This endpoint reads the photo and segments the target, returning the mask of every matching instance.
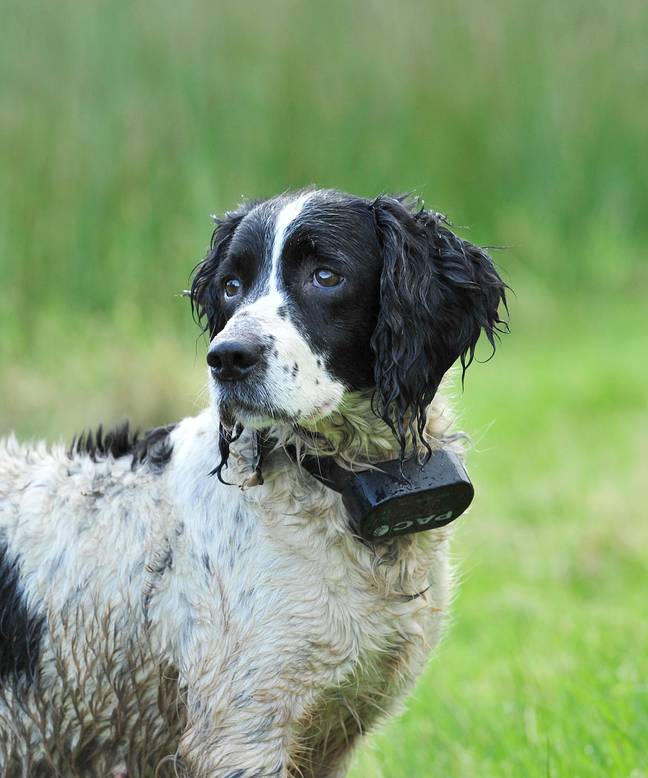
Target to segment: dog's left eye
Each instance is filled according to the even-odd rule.
[[[241,284],[240,280],[236,278],[229,278],[224,284],[224,289],[226,297],[233,297],[237,295],[240,290]]]
[[[325,268],[318,268],[313,274],[313,281],[315,286],[327,288],[338,286],[343,281],[343,277]]]

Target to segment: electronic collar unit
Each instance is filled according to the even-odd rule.
[[[474,495],[474,490],[463,465],[456,453],[445,447],[433,451],[422,465],[415,456],[401,462],[397,460],[376,463],[373,469],[361,471],[350,471],[341,467],[330,457],[304,456],[300,465],[327,487],[339,493],[351,519],[351,529],[365,541],[376,543],[395,537],[445,526],[459,516],[469,507]],[[292,460],[298,461],[294,448],[287,447]]]

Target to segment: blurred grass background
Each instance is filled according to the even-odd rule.
[[[472,367],[460,405],[463,425],[476,439],[470,469],[478,491],[474,509],[460,524],[455,549],[462,581],[454,608],[454,624],[404,716],[369,741],[354,761],[353,778],[432,776],[648,776],[648,464],[648,264],[648,7],[645,2],[465,0],[450,3],[389,0],[245,3],[3,0],[0,36],[0,435],[14,429],[23,436],[69,437],[84,426],[131,417],[145,427],[197,411],[203,402],[203,348],[180,293],[210,238],[209,214],[233,207],[242,196],[260,196],[311,183],[372,195],[382,191],[416,190],[430,206],[447,213],[468,239],[490,246],[516,294],[511,300],[512,329],[492,363]]]

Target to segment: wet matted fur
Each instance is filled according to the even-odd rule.
[[[209,252],[194,273],[190,302],[209,334],[210,406],[197,416],[137,437],[126,428],[79,437],[71,447],[22,446],[11,437],[0,445],[0,774],[10,776],[188,775],[195,778],[342,777],[359,737],[397,709],[440,637],[450,596],[449,527],[369,545],[352,535],[340,497],[317,482],[284,452],[288,444],[301,453],[332,457],[349,469],[446,445],[462,449],[439,384],[454,361],[469,364],[481,331],[494,343],[505,287],[486,253],[454,235],[443,217],[399,198],[364,199],[329,190],[308,190],[245,204],[218,220]],[[268,432],[275,445],[261,465],[255,433]]]

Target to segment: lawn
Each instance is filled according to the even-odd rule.
[[[84,427],[129,417],[145,428],[195,412],[205,403],[203,346],[181,293],[210,238],[209,214],[235,206],[242,195],[259,196],[315,182],[364,194],[414,190],[452,218],[466,238],[490,246],[511,287],[511,330],[491,362],[472,366],[456,407],[475,444],[468,463],[477,494],[472,512],[458,523],[454,548],[459,582],[450,629],[403,716],[370,739],[354,761],[353,778],[648,776],[648,261],[648,99],[648,5],[642,0],[546,0],[460,0],[454,3],[378,0],[311,4],[282,0],[264,4],[113,0],[4,0],[0,43],[0,433],[67,439]]]

